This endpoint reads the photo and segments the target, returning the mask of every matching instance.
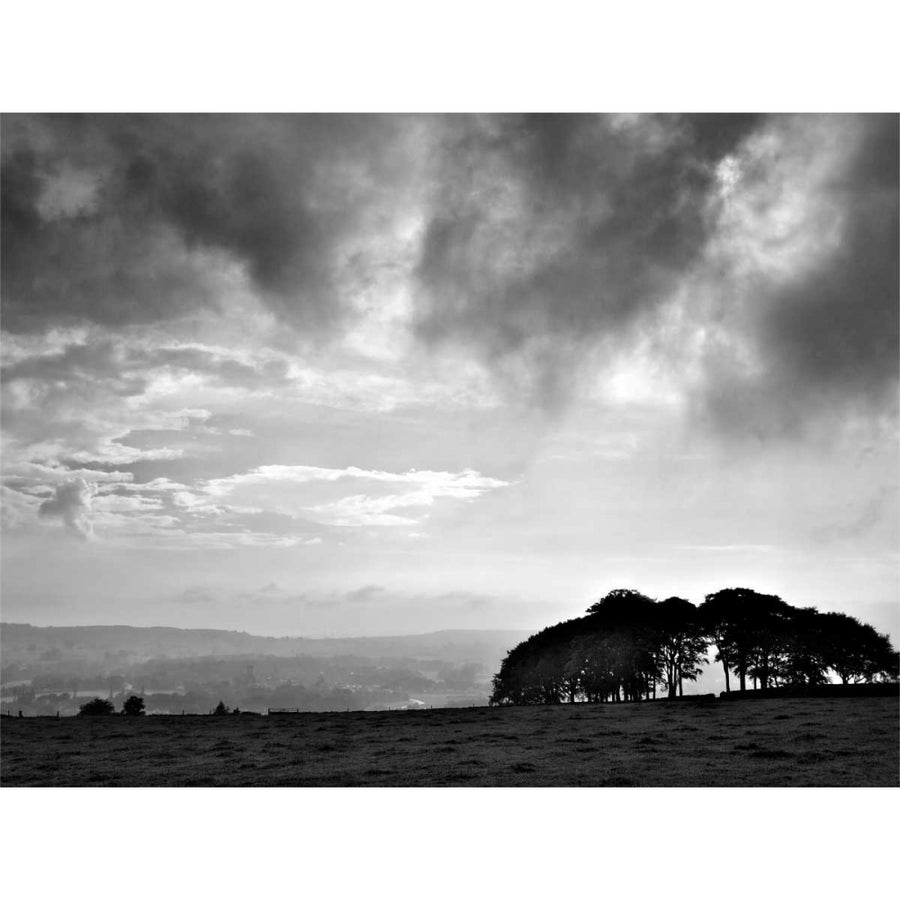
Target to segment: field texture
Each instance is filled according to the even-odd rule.
[[[455,709],[367,713],[308,713],[284,716],[4,719],[0,725],[0,779],[3,785],[104,786],[897,786],[900,781],[900,720],[896,698],[782,699],[752,701],[658,702],[637,704]]]

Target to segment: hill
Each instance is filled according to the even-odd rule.
[[[114,655],[132,662],[158,658],[176,659],[194,657],[251,655],[329,657],[350,656],[374,659],[437,659],[453,663],[474,662],[496,669],[507,651],[531,632],[510,630],[447,630],[415,635],[339,638],[269,637],[234,631],[210,629],[184,629],[169,627],[98,626],[40,627],[27,624],[3,623],[0,627],[0,650],[4,663],[32,663],[41,659],[54,660],[95,658],[106,662]]]
[[[789,786],[898,786],[898,705],[895,697],[764,699],[752,702],[711,700],[378,712],[309,713],[280,716],[150,716],[144,717],[3,719],[0,776],[3,785],[218,786]]]

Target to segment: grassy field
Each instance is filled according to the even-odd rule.
[[[0,728],[0,781],[6,786],[660,786],[897,786],[900,781],[900,720],[896,698],[806,699],[552,706],[525,708],[479,708],[367,713],[310,713],[288,716],[3,719]]]

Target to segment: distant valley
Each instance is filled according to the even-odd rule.
[[[9,622],[0,626],[0,651],[2,712],[73,715],[86,697],[101,696],[120,701],[132,692],[145,696],[148,713],[206,713],[219,702],[247,712],[282,706],[315,711],[379,709],[430,706],[465,706],[486,704],[491,680],[506,652],[529,635],[524,631],[450,630],[403,636],[343,638],[270,637],[226,630],[115,626],[40,627]]]

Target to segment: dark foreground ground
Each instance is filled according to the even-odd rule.
[[[614,705],[570,705],[524,708],[483,708],[361,713],[308,713],[286,716],[5,719],[0,724],[0,776],[3,786],[28,785],[79,786],[846,786],[897,786],[900,781],[900,717],[896,698],[780,699],[748,701],[664,702]]]

